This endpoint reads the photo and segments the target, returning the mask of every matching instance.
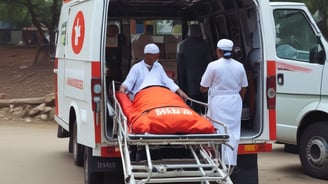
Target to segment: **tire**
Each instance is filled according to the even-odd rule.
[[[311,176],[316,178],[323,179],[328,179],[328,133],[327,135],[328,129],[328,122],[317,122],[305,129],[301,136],[299,150],[299,155],[302,166],[306,173]]]
[[[91,160],[90,157],[92,157],[91,151],[93,150],[89,149],[91,148],[85,147],[84,156],[84,183],[87,184],[103,184],[104,182],[104,173],[98,172],[92,172],[89,170],[90,160]]]
[[[73,131],[70,138],[69,144],[73,145],[72,146],[72,149],[73,157],[75,165],[79,166],[83,166],[84,164],[84,146],[78,143],[77,142],[77,126],[76,121],[73,126]]]
[[[69,153],[73,153],[73,140],[72,135],[69,139],[68,147],[68,151]]]

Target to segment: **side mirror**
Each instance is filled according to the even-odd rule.
[[[310,49],[310,63],[314,63],[323,64],[325,63],[326,55],[324,50],[322,49],[319,50],[319,45],[315,46]]]

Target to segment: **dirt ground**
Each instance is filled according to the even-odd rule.
[[[42,97],[46,95],[54,92],[54,81],[53,64],[50,60],[45,54],[41,54],[41,58],[37,64],[33,65],[34,59],[38,50],[34,47],[6,47],[0,46],[0,98],[6,99],[19,98]]]

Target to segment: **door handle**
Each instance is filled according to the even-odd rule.
[[[284,77],[282,73],[279,73],[277,76],[277,84],[280,85],[284,85]]]

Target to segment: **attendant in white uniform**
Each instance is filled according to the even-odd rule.
[[[120,92],[127,92],[131,94],[131,99],[133,99],[135,94],[145,87],[156,85],[163,86],[169,88],[171,91],[176,92],[184,99],[188,98],[188,97],[171,78],[168,77],[162,65],[158,61],[160,54],[159,48],[156,44],[152,43],[146,45],[144,49],[144,60],[141,61],[133,65],[128,74],[126,78],[120,87]]]
[[[233,41],[226,39],[220,39],[217,44],[217,53],[218,59],[209,63],[204,74],[203,75],[200,84],[200,90],[204,93],[208,92],[208,116],[214,120],[225,124],[228,128],[228,133],[230,136],[229,144],[233,146],[233,150],[226,146],[222,146],[222,154],[223,162],[228,165],[235,166],[237,165],[237,158],[238,146],[240,139],[241,120],[242,108],[242,99],[245,95],[248,84],[245,70],[242,64],[232,58]],[[217,130],[218,133],[224,133],[223,127],[213,122],[213,124]]]

